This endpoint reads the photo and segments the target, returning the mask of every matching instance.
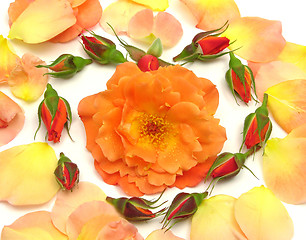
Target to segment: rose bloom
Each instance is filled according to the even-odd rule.
[[[95,167],[106,183],[120,186],[128,195],[137,196],[161,192],[167,187],[175,186],[181,189],[197,185],[205,176],[217,155],[221,150],[226,139],[225,129],[219,125],[219,120],[213,117],[218,105],[219,97],[216,87],[208,80],[204,78],[198,78],[194,73],[179,65],[159,68],[158,70],[150,72],[143,72],[132,62],[120,64],[111,78],[107,83],[107,90],[84,98],[80,103],[78,109],[80,117],[84,124],[87,137],[87,148],[92,154],[95,160]]]

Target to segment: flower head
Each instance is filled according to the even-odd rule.
[[[57,181],[63,190],[72,190],[72,189],[79,180],[79,170],[76,164],[72,162],[69,158],[64,155],[64,153],[60,153],[60,160],[59,158],[57,167],[54,172]]]
[[[213,160],[220,151],[226,138],[224,128],[219,125],[219,121],[213,117],[218,105],[218,92],[214,85],[207,79],[199,78],[193,73],[185,68],[180,66],[159,67],[157,71],[143,72],[132,62],[118,65],[115,73],[108,82],[106,91],[84,98],[80,103],[78,109],[80,117],[84,124],[87,135],[87,147],[92,153],[95,160],[95,167],[106,183],[120,185],[127,194],[137,196],[161,192],[169,186],[176,186],[182,188],[198,184],[205,176]],[[191,179],[190,174],[194,175]]]
[[[251,69],[247,66],[242,64],[240,60],[239,59],[235,57],[233,53],[230,53],[230,60],[229,65],[230,69],[227,71],[226,76],[226,80],[230,88],[235,99],[236,101],[236,94],[246,103],[248,103],[251,99],[252,98],[251,93],[251,89],[253,88],[255,92],[255,96],[256,95],[255,86],[255,82],[253,74]]]
[[[159,64],[158,60],[155,56],[151,55],[145,55],[138,61],[137,65],[140,69],[140,70],[144,72],[149,71],[157,70],[159,66]]]
[[[60,141],[61,133],[65,125],[69,134],[69,129],[71,122],[72,116],[70,106],[68,102],[63,98],[58,96],[57,92],[54,90],[50,84],[48,84],[44,95],[44,99],[39,106],[38,113],[39,125],[37,129],[34,137],[35,137],[41,125],[41,120],[43,121],[47,129],[48,141],[52,141],[55,143]]]
[[[38,65],[35,67],[41,68],[43,67],[52,70],[53,72],[46,73],[46,74],[59,78],[67,78],[71,77],[81,70],[87,65],[93,62],[92,61],[91,59],[85,59],[81,57],[70,55],[72,54],[63,54],[57,58],[52,64],[48,65]]]

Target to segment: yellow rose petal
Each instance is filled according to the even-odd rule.
[[[305,173],[306,169],[306,124],[294,129],[284,139],[275,138],[268,140],[263,158],[263,173],[265,182],[267,185],[279,199],[287,203],[294,204],[306,203],[306,177]]]
[[[266,92],[268,95],[268,108],[271,112],[276,122],[288,133],[293,129],[305,123],[306,123],[306,79],[298,80],[291,80],[279,83],[268,89]]]
[[[44,42],[54,37],[60,33],[67,29],[76,23],[76,18],[73,12],[73,10],[68,0],[36,0],[31,3],[21,14],[12,25],[8,37],[12,39],[18,39],[22,40],[27,43],[32,43],[32,44]]]
[[[53,149],[46,143],[37,142],[25,145],[22,145],[11,148],[0,153],[0,200],[4,200],[13,205],[28,205],[41,204],[50,201],[59,189],[59,186],[53,173],[57,165],[57,158]]]
[[[194,216],[192,218],[190,237],[191,240],[214,239],[224,239],[228,240],[247,239],[244,235],[236,221],[234,215],[234,206],[236,199],[233,197],[225,195],[218,195],[208,199],[204,199]]]
[[[238,223],[242,230],[245,234],[248,240],[258,240],[260,239],[265,240],[267,239],[288,240],[292,239],[294,229],[292,220],[283,204],[274,195],[268,188],[262,187],[256,187],[252,189],[246,193],[242,194],[236,201],[235,206],[235,217]]]
[[[25,215],[16,220],[13,224],[4,227],[1,234],[1,240],[60,240],[68,240],[67,236],[64,235],[57,230],[51,222],[50,213],[46,211],[39,211],[37,212],[33,212]]]
[[[140,4],[152,9],[152,10],[157,11],[162,11],[166,10],[169,6],[168,0],[130,0],[136,3]]]

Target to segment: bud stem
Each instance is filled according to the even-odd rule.
[[[262,147],[258,146],[255,146],[257,147],[253,147],[249,149],[246,153],[244,153],[245,158],[247,158],[253,154],[254,153]]]
[[[268,96],[265,92],[264,94],[264,98],[263,99],[262,106],[266,106],[265,107],[267,106]]]

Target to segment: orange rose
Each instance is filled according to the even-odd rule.
[[[219,125],[219,120],[213,117],[218,105],[219,98],[217,89],[209,80],[197,77],[194,73],[178,65],[166,67],[160,67],[157,71],[143,72],[133,63],[123,63],[117,67],[116,71],[112,77],[107,83],[107,90],[85,98],[80,103],[78,109],[80,117],[84,124],[87,136],[87,148],[92,154],[95,160],[95,167],[106,183],[120,186],[127,194],[135,196],[160,192],[169,186],[175,186],[181,188],[195,186],[204,178],[216,156],[221,150],[226,139],[225,129]]]

